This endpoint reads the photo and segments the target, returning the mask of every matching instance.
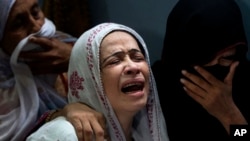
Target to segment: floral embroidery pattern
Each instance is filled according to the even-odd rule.
[[[153,116],[154,107],[155,109],[153,102],[154,104],[154,100],[151,98],[150,100],[149,98],[147,105],[146,104],[148,116],[149,122],[150,133],[153,134],[153,118],[154,114]]]
[[[84,78],[79,76],[77,71],[73,71],[73,72],[70,76],[70,81],[69,85],[71,92],[72,95],[79,99],[80,98],[79,95],[79,90],[83,90],[84,88],[82,84],[82,83],[84,80]]]
[[[98,79],[94,74],[94,63],[97,63],[94,61],[93,48],[92,50],[93,46],[92,47],[93,42],[98,35],[99,31],[100,32],[110,25],[109,22],[108,24],[97,26],[99,27],[95,28],[88,38],[87,41],[87,45],[86,49],[87,51],[87,58],[88,66],[90,70],[92,77],[93,81],[94,81],[97,92],[104,106],[108,113],[108,118],[111,123],[111,125],[115,132],[115,134],[119,141],[123,140],[122,133],[121,134],[114,120],[111,115],[112,114],[108,104],[107,105],[107,100],[102,93],[97,87],[99,87],[97,83]]]

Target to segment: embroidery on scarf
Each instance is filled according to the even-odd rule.
[[[84,88],[82,84],[82,83],[84,80],[84,78],[79,76],[77,71],[74,71],[70,76],[70,88],[72,95],[79,99],[80,98],[79,94],[79,90],[83,90]]]
[[[98,33],[100,32],[110,25],[108,22],[107,24],[98,26],[90,35],[87,41],[87,48],[86,48],[88,56],[87,54],[87,58],[88,64],[92,77],[92,78],[94,81],[96,87],[98,87],[97,80],[96,81],[95,76],[93,72],[94,71],[93,68],[94,63],[93,58],[93,52],[91,48],[92,48],[92,43]],[[108,118],[111,123],[112,126],[115,132],[116,137],[120,140],[123,140],[120,132],[119,131],[119,130],[116,124],[111,115],[113,114],[109,112],[111,111],[108,105],[105,97],[100,93],[103,93],[98,90],[100,89],[97,89],[99,95],[102,102],[108,113]]]

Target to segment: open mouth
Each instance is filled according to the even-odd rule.
[[[125,85],[125,86],[122,87],[121,91],[124,93],[129,94],[127,93],[132,93],[138,91],[142,91],[144,86],[144,83],[140,82],[133,82],[135,83],[130,83]]]

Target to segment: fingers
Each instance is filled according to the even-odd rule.
[[[41,45],[44,49],[46,49],[52,46],[52,42],[50,41],[53,39],[42,37],[35,37],[33,36],[29,38],[29,41],[33,43]]]
[[[74,126],[75,130],[76,133],[79,141],[83,141],[84,140],[83,136],[84,137],[82,133],[83,129],[81,128],[83,127],[80,120],[69,120],[69,123],[70,121],[73,126]]]
[[[225,83],[231,85],[232,85],[232,82],[234,75],[236,69],[239,64],[239,63],[240,62],[236,61],[231,64],[229,72],[224,80]]]
[[[86,121],[82,121],[82,123],[83,129],[78,133],[81,133],[83,136],[84,141],[93,141],[94,138],[95,140],[96,141],[103,141],[104,139],[104,129],[98,121],[92,118],[93,120]]]
[[[203,78],[204,76],[204,80],[205,80],[210,84],[214,84],[216,85],[221,82],[219,81],[217,81],[219,80],[210,73],[201,67],[199,66],[195,66],[194,68]]]
[[[98,137],[100,136],[104,136],[104,140],[105,139],[109,138],[109,135],[106,126],[107,128],[106,123],[107,125],[104,115],[100,115],[100,119],[99,117],[98,121],[101,126],[103,130],[104,129],[103,131],[105,132],[102,134],[97,133],[96,135],[98,135],[97,139],[98,138],[99,139],[100,138],[100,140],[103,138]]]
[[[94,138],[97,141],[103,141],[105,137],[106,129],[105,119],[103,115],[102,114],[97,112],[86,105],[79,103],[73,103],[66,105],[64,108],[64,117],[65,115],[70,122],[71,122],[75,129],[77,136],[79,140],[80,141],[84,140],[85,141],[93,141]]]
[[[98,122],[94,122],[96,121],[92,122],[92,127],[94,131],[95,141],[103,141],[105,138],[106,130],[103,130],[107,128],[100,126],[100,123]]]
[[[207,81],[203,79],[203,78],[188,72],[186,70],[182,70],[181,73],[187,78],[193,82],[194,85],[195,83],[196,87],[194,87],[195,86],[190,84],[192,83],[186,83],[186,86],[188,89],[192,87],[193,89],[196,88],[197,91],[198,89],[198,87],[203,89],[204,90],[209,89],[210,87],[209,83],[207,83]]]
[[[192,98],[199,103],[201,103],[204,99],[205,95],[201,95],[198,93],[196,93],[185,87],[183,87],[187,94]]]
[[[20,57],[25,58],[31,58],[33,60],[39,60],[36,58],[40,58],[49,59],[44,57],[48,56],[48,51],[24,51],[26,52],[21,52],[20,55]]]
[[[55,73],[59,73],[67,71],[68,64],[71,51],[72,48],[71,45],[58,41],[60,40],[53,39],[41,38],[37,38],[33,37],[35,38],[34,40],[44,48],[45,47],[46,49],[42,51],[29,51],[21,52],[20,57],[25,60],[26,60],[26,62],[29,66],[34,74],[38,74]]]
[[[74,127],[79,141],[93,141],[94,138],[95,140],[96,141],[103,141],[105,137],[105,133],[104,129],[96,119],[95,121],[92,117],[93,120],[85,120],[81,119],[73,120],[70,121]]]
[[[184,90],[192,97],[195,99],[197,99],[204,98],[204,97],[206,94],[205,90],[200,86],[192,82],[191,82],[188,80],[183,78],[181,78],[180,81],[184,86]],[[201,79],[195,76],[196,75],[190,76],[193,74],[186,72],[188,71],[182,71],[182,73],[183,75],[188,77],[189,79],[190,77],[190,80],[197,81],[205,81],[203,80],[198,80]]]
[[[83,129],[78,131],[80,135],[80,133],[81,133],[83,137],[83,140],[79,140],[82,141],[84,140],[85,141],[92,141],[94,136],[93,136],[94,134],[94,130],[91,125],[92,124],[91,121],[82,121],[82,123]]]
[[[38,60],[42,62],[42,61],[47,60],[52,60],[60,62],[65,62],[63,61],[68,60],[72,49],[72,45],[62,42],[56,39],[38,38],[33,37],[32,39],[35,38],[34,41],[42,47],[45,49],[41,51],[28,51],[22,52],[20,53],[20,57],[25,59],[32,60]]]

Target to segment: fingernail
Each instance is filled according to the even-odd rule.
[[[184,83],[185,80],[182,78],[180,80],[181,83]]]
[[[182,70],[181,72],[184,76],[187,72],[186,70]]]
[[[194,69],[197,70],[198,68],[198,66],[194,66]]]

